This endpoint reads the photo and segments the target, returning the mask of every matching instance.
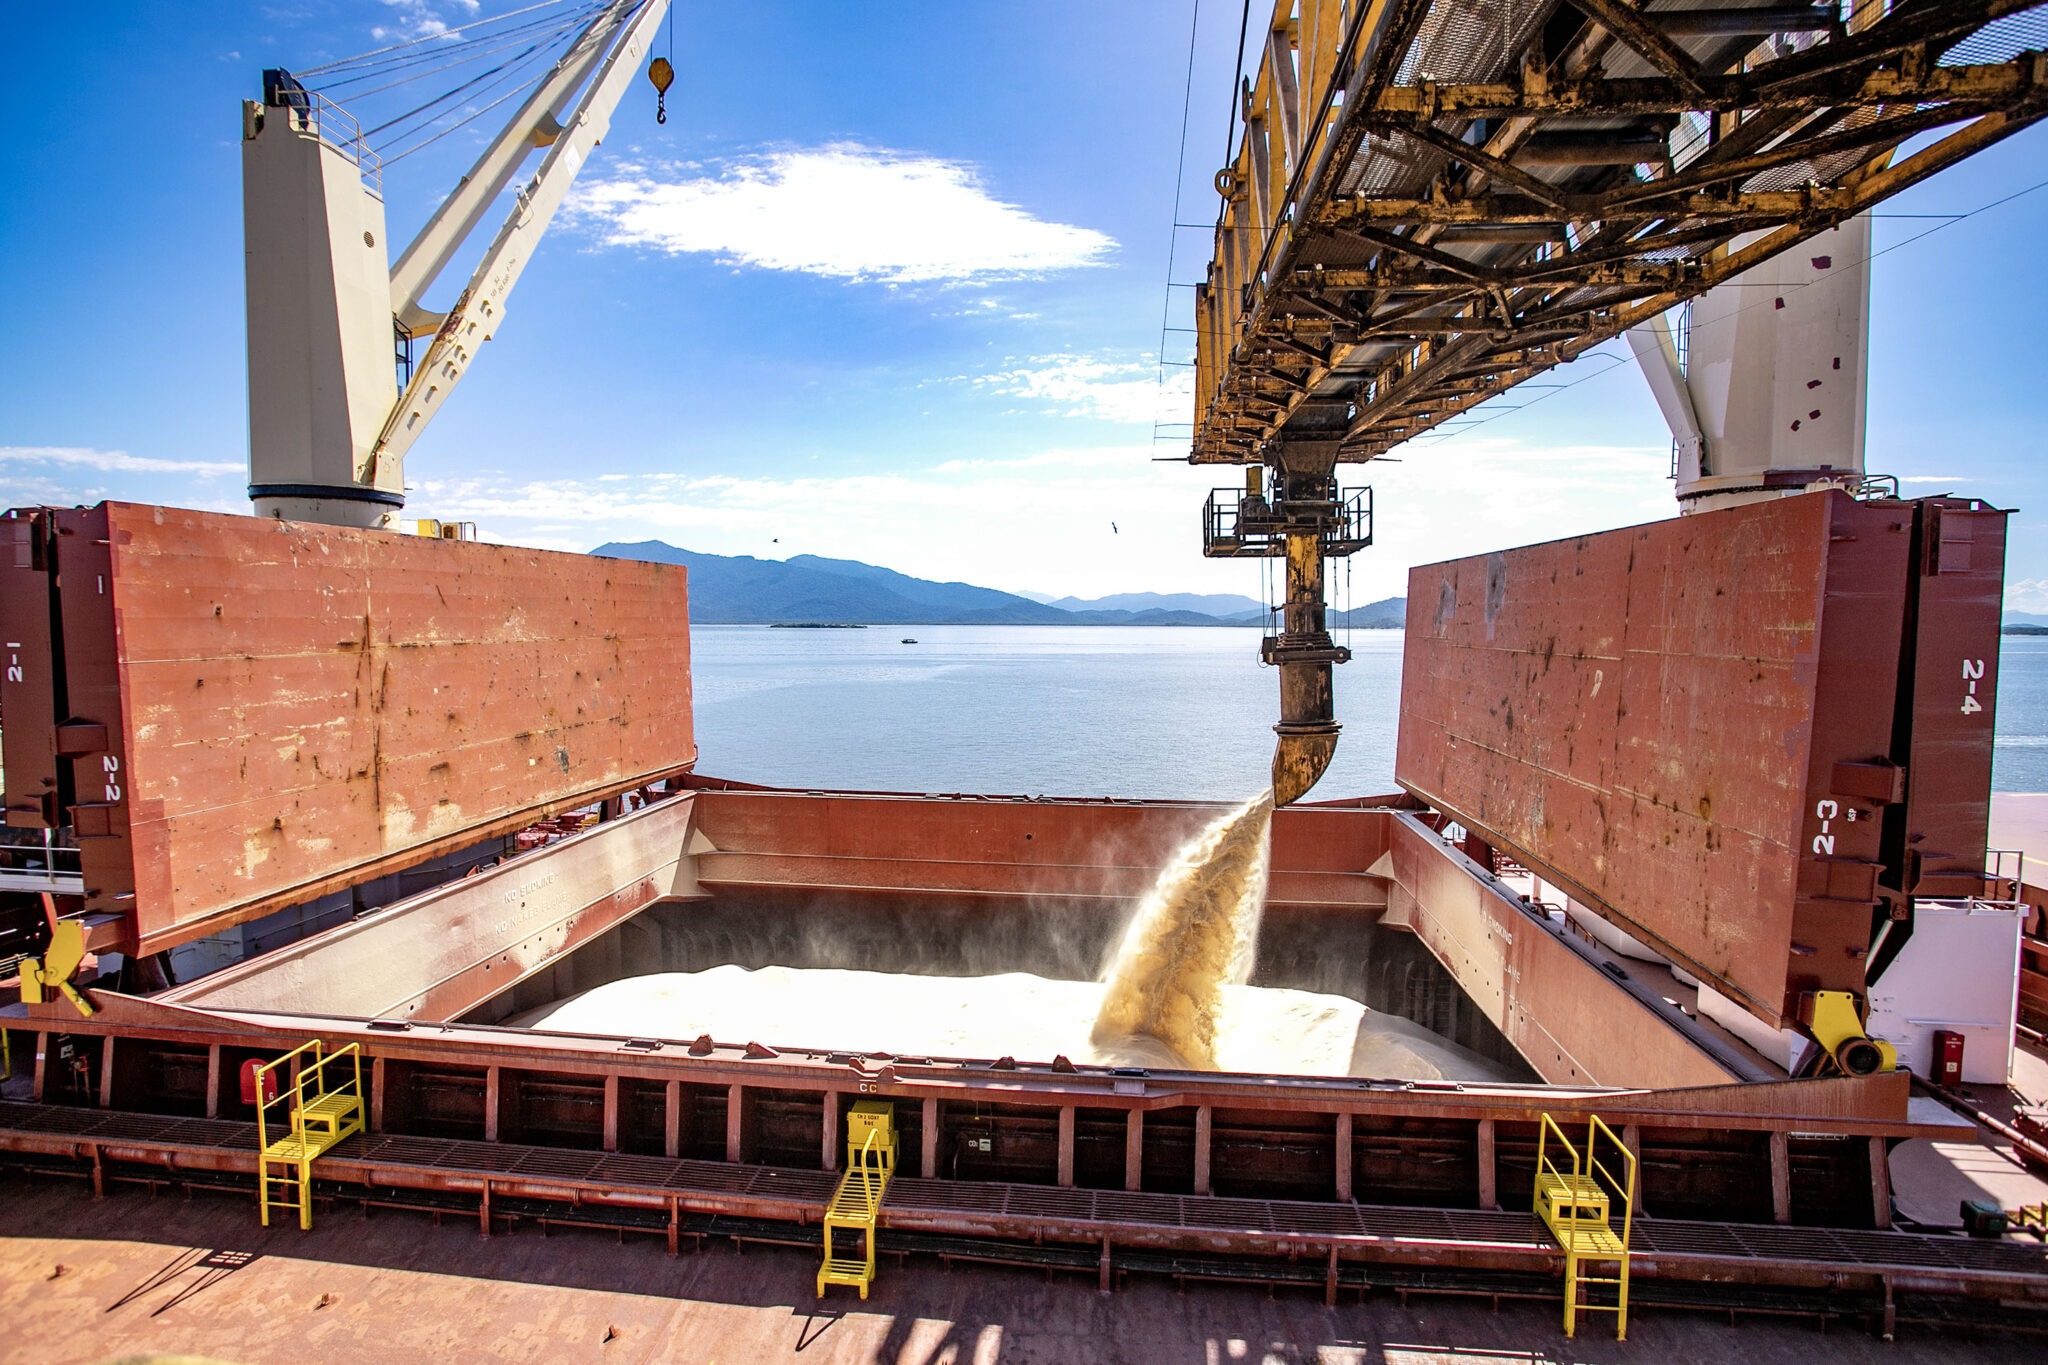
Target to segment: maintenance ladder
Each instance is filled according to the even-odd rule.
[[[349,1137],[365,1130],[359,1045],[350,1043],[329,1054],[317,1038],[256,1069],[254,1080],[257,1104],[259,1200],[261,1224],[268,1227],[272,1205],[297,1206],[301,1230],[311,1228],[311,1170],[314,1160]],[[273,1107],[289,1105],[284,1133],[273,1141],[269,1135]],[[282,1069],[289,1069],[290,1089],[279,1086],[273,1077]],[[334,1066],[346,1060],[347,1068]]]
[[[848,1167],[826,1209],[824,1220],[824,1258],[816,1280],[817,1297],[823,1297],[828,1284],[855,1286],[865,1301],[876,1271],[876,1231],[881,1205],[895,1167],[896,1147],[892,1105],[879,1101],[857,1101],[848,1113]],[[861,1258],[834,1254],[834,1230],[861,1235],[865,1251]]]
[[[1598,1116],[1590,1116],[1584,1160],[1549,1114],[1541,1115],[1534,1193],[1534,1211],[1565,1251],[1564,1329],[1568,1338],[1574,1335],[1578,1311],[1614,1313],[1617,1317],[1617,1340],[1626,1340],[1629,1284],[1629,1251],[1637,1158]],[[1598,1141],[1602,1136],[1621,1157],[1626,1179],[1618,1179],[1598,1155]],[[1611,1286],[1615,1295],[1610,1302],[1582,1301],[1582,1291],[1593,1286]],[[1547,1142],[1553,1133],[1570,1166],[1558,1165]],[[1581,1265],[1589,1261],[1596,1268],[1615,1265],[1613,1275],[1586,1274]],[[1617,1234],[1610,1219],[1615,1203],[1621,1209],[1621,1228]]]

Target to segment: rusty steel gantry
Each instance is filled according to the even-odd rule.
[[[1191,463],[1247,466],[1245,488],[1218,490],[1205,513],[1205,554],[1286,556],[1287,588],[1282,628],[1263,648],[1282,678],[1274,795],[1284,805],[1314,785],[1336,747],[1330,666],[1349,657],[1327,633],[1322,562],[1370,544],[1370,500],[1338,488],[1335,465],[1365,461],[1853,216],[2048,114],[2048,8],[2039,0],[1845,0],[1840,5],[1731,0],[1276,0],[1257,72],[1240,90],[1243,135],[1215,183],[1221,197],[1213,258],[1195,294],[1196,386]]]

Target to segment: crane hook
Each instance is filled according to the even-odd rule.
[[[657,90],[657,124],[666,124],[665,104],[665,96],[674,79],[673,67],[666,57],[656,57],[651,62],[647,72],[648,78]]]

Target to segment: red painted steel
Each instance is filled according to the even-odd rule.
[[[1546,1082],[1557,1085],[1619,1085],[1661,1088],[1720,1085],[1743,1077],[1733,1064],[1709,1054],[1679,1026],[1682,1021],[1627,992],[1495,884],[1481,881],[1477,869],[1451,853],[1440,837],[1412,817],[1393,819],[1391,916],[1414,931],[1485,1014]]]
[[[29,828],[51,828],[57,823],[62,799],[56,743],[56,686],[46,529],[49,513],[37,512],[0,519],[0,714],[12,719],[0,733],[4,749],[4,824]]]
[[[1911,749],[1907,767],[1903,891],[1909,895],[1942,898],[1983,894],[1984,852],[1989,839],[1992,739],[1998,671],[2007,512],[1966,500],[1931,499],[1922,503],[1911,689]]]
[[[127,916],[126,948],[146,953],[424,860],[574,806],[674,775],[694,762],[684,570],[667,566],[119,503],[52,513],[66,695],[56,701],[74,727],[75,824],[84,853],[88,908]],[[12,614],[37,585],[12,568],[4,584]],[[10,725],[36,722],[7,698]]]
[[[1158,1072],[1134,1079],[1102,1065],[1063,1069],[1041,1062],[999,1067],[982,1060],[880,1058],[797,1050],[762,1056],[736,1041],[720,1040],[705,1053],[678,1039],[646,1051],[613,1036],[548,1033],[459,1023],[388,1028],[361,1020],[302,1013],[212,1011],[96,990],[100,1012],[89,1018],[38,1005],[26,1022],[42,1036],[100,1037],[147,1046],[282,1052],[314,1035],[334,1046],[358,1043],[367,1065],[379,1058],[453,1072],[496,1067],[556,1076],[682,1083],[716,1092],[735,1085],[787,1092],[849,1091],[906,1101],[933,1099],[970,1104],[1006,1103],[1157,1112],[1203,1105],[1241,1112],[1351,1114],[1533,1123],[1541,1111],[1581,1123],[1594,1112],[1616,1126],[1635,1123],[1667,1129],[1767,1131],[1776,1128],[1837,1135],[1950,1138],[1965,1126],[1908,1106],[1910,1076],[1902,1070],[1873,1076],[1652,1089],[1252,1076],[1226,1073]]]
[[[844,793],[805,793],[733,788],[699,802],[698,829],[710,846],[698,851],[698,876],[705,886],[814,886],[866,891],[940,891],[1013,896],[1056,895],[1124,898],[1144,893],[1178,845],[1228,808],[1220,804],[1068,801],[999,797],[929,797]],[[1389,847],[1385,809],[1363,806],[1298,806],[1275,812],[1268,904],[1383,905],[1381,880],[1366,874]]]
[[[379,914],[353,921],[172,988],[156,999],[211,1010],[245,1009],[333,1014],[344,1017],[443,1020],[455,1018],[630,919],[658,898],[688,892],[686,868],[679,875],[696,795],[685,794],[658,802],[638,812],[405,900]]]
[[[1396,777],[1406,790],[1446,811],[1772,1024],[1792,1016],[1797,993],[1815,989],[1863,990],[1879,876],[1903,860],[1904,762],[1913,751],[1901,676],[1914,656],[1915,545],[1931,504],[1858,501],[1830,491],[1418,568],[1412,574]],[[1945,853],[1972,838],[1973,798],[1989,758],[1989,712],[1949,729],[1926,752],[1928,811]],[[1972,641],[2002,535],[1995,512],[1969,512],[1971,568],[1929,597],[1923,620],[1965,603]],[[1942,624],[1928,624],[1922,667],[1931,678],[1958,669]]]

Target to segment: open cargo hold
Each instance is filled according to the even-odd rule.
[[[94,943],[146,954],[404,867],[560,812],[683,772],[693,763],[685,573],[680,567],[112,502],[88,509],[27,508],[3,523],[11,552],[0,558],[0,621],[11,655],[3,691],[7,823],[76,832],[88,911],[100,917]]]
[[[1400,784],[1711,984],[1769,1025],[1789,1022],[1804,991],[1861,991],[1883,964],[1874,914],[1909,927],[1911,898],[1982,894],[2005,514],[1965,500],[1863,501],[1828,491],[1422,567],[1412,571],[1396,774]]]
[[[31,1017],[55,1058],[61,1034],[86,1065],[41,1068],[42,1101],[225,1120],[242,1117],[233,1087],[240,1063],[310,1037],[362,1046],[372,1132],[380,1137],[511,1143],[768,1167],[761,1179],[836,1161],[843,1107],[857,1095],[895,1104],[908,1168],[924,1179],[1487,1210],[1523,1181],[1539,1115],[1597,1107],[1610,1121],[1640,1128],[1661,1217],[1680,1212],[1789,1222],[1816,1201],[1851,1226],[1883,1226],[1883,1142],[1952,1132],[1958,1121],[1909,1102],[1905,1075],[1731,1086],[1698,1026],[1677,1011],[1528,955],[1539,942],[1579,950],[1406,810],[1362,802],[1281,810],[1274,819],[1275,885],[1295,888],[1266,915],[1255,982],[1343,993],[1421,1021],[1501,1059],[1513,1057],[1493,1028],[1499,1002],[1469,1000],[1416,936],[1377,922],[1387,901],[1459,902],[1453,929],[1514,938],[1515,967],[1574,987],[1573,1012],[1606,1046],[1558,1032],[1590,1065],[1574,1073],[1536,1068],[1565,1085],[1450,1083],[1107,1067],[1018,1052],[1015,1059],[865,1054],[838,1037],[677,1037],[658,1028],[625,1036],[491,1026],[534,1005],[651,968],[692,969],[709,963],[900,964],[905,945],[921,945],[921,971],[973,974],[1002,959],[1057,974],[1099,959],[1130,906],[1132,873],[1218,809],[1189,803],[1002,800],[731,789],[694,777],[688,791],[381,912],[148,999],[102,992],[91,1019],[58,1002]],[[954,873],[969,847],[1009,851],[966,890]],[[1559,1000],[1508,990],[1504,1009],[1515,1018]],[[1304,895],[1311,870],[1326,889]]]

